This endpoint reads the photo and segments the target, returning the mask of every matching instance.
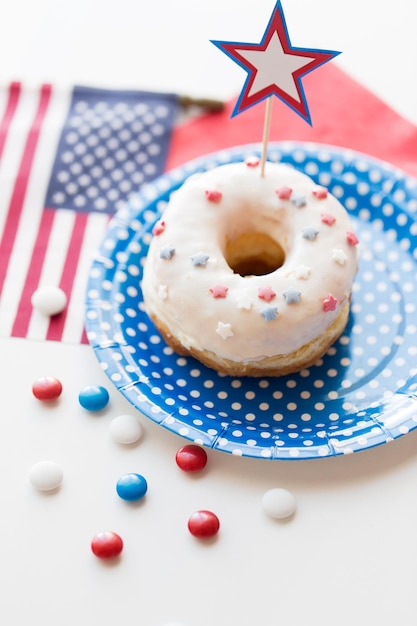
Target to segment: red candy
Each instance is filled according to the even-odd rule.
[[[165,229],[166,225],[165,221],[161,220],[157,222],[156,223],[152,230],[152,234],[156,236],[157,236],[163,233]]]
[[[248,157],[245,161],[246,166],[249,167],[258,167],[260,160],[258,157],[254,156],[252,157]]]
[[[48,376],[37,379],[33,384],[32,389],[33,394],[38,400],[45,401],[49,401],[57,399],[60,395],[62,391],[62,386],[61,382],[57,379],[51,376]]]
[[[98,533],[92,540],[91,545],[92,552],[99,558],[106,559],[111,559],[117,557],[121,552],[123,548],[123,541],[119,535],[113,532],[107,531]]]
[[[291,187],[285,186],[284,186],[276,190],[276,193],[279,199],[283,199],[286,200],[290,199],[291,196],[293,191]]]
[[[336,307],[338,301],[333,295],[329,294],[323,301],[323,311],[326,312],[335,311]]]
[[[184,446],[178,450],[175,459],[179,468],[186,472],[194,472],[202,470],[206,466],[207,460],[207,455],[204,449],[199,446],[192,444]]]
[[[268,302],[273,299],[276,295],[276,294],[269,285],[266,287],[262,287],[258,289],[258,298]]]
[[[332,215],[328,213],[322,213],[321,216],[321,221],[326,224],[330,226],[334,224],[336,222],[336,218]]]
[[[222,198],[222,194],[220,191],[216,190],[206,190],[205,193],[206,197],[208,201],[217,203],[218,201],[219,203]]]
[[[346,238],[349,245],[354,246],[358,244],[360,242],[354,232],[348,231],[346,234]]]
[[[325,187],[317,186],[312,192],[314,196],[318,199],[326,199],[328,195],[328,191]]]
[[[204,510],[200,510],[191,515],[188,522],[188,529],[192,535],[198,538],[208,538],[214,536],[218,531],[220,527],[220,523],[218,517],[210,511]]]
[[[221,285],[216,285],[208,290],[210,291],[210,292],[214,298],[225,298],[226,296],[228,291],[228,287]]]

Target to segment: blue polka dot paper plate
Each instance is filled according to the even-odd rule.
[[[144,311],[140,286],[141,276],[153,225],[164,209],[171,193],[191,174],[221,164],[260,154],[261,145],[252,145],[222,151],[191,162],[159,178],[145,188],[113,218],[100,249],[93,262],[89,277],[86,304],[86,324],[89,340],[102,367],[114,385],[140,412],[167,429],[189,440],[232,454],[268,459],[307,459],[339,455],[363,450],[393,440],[417,427],[417,181],[387,164],[353,152],[326,146],[285,142],[270,144],[268,159],[287,163],[308,174],[319,184],[327,187],[348,209],[360,242],[360,265],[354,286],[350,318],[345,332],[316,365],[293,375],[277,378],[238,378],[221,375],[192,359],[178,356],[164,342]]]

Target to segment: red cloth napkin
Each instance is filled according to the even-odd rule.
[[[336,64],[332,63],[304,77],[303,83],[313,123],[312,127],[281,102],[275,99],[273,108],[270,141],[284,141],[288,140],[320,143],[349,148],[383,160],[401,168],[409,174],[417,177],[417,126],[403,118],[368,90],[346,74]],[[265,109],[264,102],[231,119],[230,117],[235,101],[227,103],[224,111],[218,114],[205,115],[175,129],[170,146],[166,169],[170,169],[189,160],[217,150],[249,143],[262,142],[263,122]]]

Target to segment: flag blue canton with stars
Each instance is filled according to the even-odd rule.
[[[80,212],[96,212],[112,214],[122,206],[142,185],[163,173],[174,120],[178,107],[178,97],[174,94],[164,94],[136,91],[113,91],[75,86],[69,111],[60,137],[44,206],[51,209],[68,209]]]

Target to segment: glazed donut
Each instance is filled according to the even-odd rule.
[[[225,164],[192,176],[172,195],[160,220],[154,225],[152,238],[145,263],[142,286],[145,309],[167,342],[178,353],[193,356],[217,371],[236,376],[278,376],[301,370],[314,364],[343,332],[348,318],[352,285],[357,269],[357,240],[347,213],[339,201],[324,188],[316,185],[308,176],[285,164],[267,162],[262,173],[258,158],[252,158],[242,162]]]

